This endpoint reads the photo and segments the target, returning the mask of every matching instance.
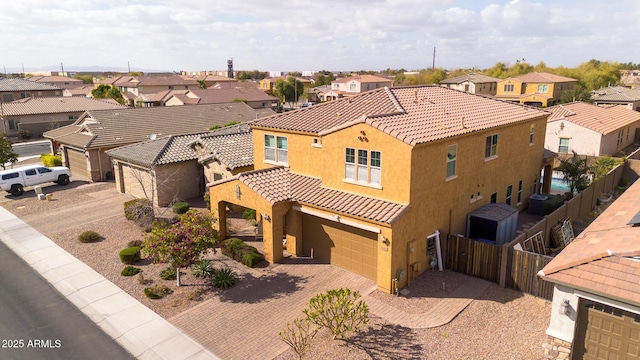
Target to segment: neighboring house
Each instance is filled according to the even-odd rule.
[[[256,88],[247,88],[243,87],[229,88],[219,88],[214,87],[202,90],[189,90],[183,93],[181,92],[170,94],[164,99],[163,105],[168,106],[184,105],[224,103],[242,101],[254,109],[262,109],[266,108],[273,109],[277,109],[278,105],[278,98],[268,94]]]
[[[99,181],[114,177],[113,162],[105,152],[110,149],[143,141],[152,138],[159,138],[171,135],[189,134],[207,131],[214,126],[223,126],[231,122],[245,122],[275,113],[269,109],[255,110],[243,103],[230,103],[226,104],[145,108],[127,108],[115,110],[87,111],[73,124],[46,132],[42,136],[51,140],[53,148],[62,155],[64,165],[70,167],[75,176],[85,177],[92,181]]]
[[[636,181],[549,263],[538,273],[542,278],[555,284],[549,326],[547,330],[547,344],[543,344],[546,359],[640,359],[640,253],[640,183]]]
[[[497,86],[496,99],[507,101],[538,107],[545,107],[552,106],[558,103],[563,93],[569,91],[574,91],[577,85],[577,80],[549,73],[539,72],[535,72],[502,80],[498,82]]]
[[[98,100],[80,97],[39,97],[37,98],[27,98],[7,103],[2,105],[2,118],[1,131],[10,136],[18,135],[21,130],[28,131],[35,137],[40,137],[43,132],[71,124],[75,121],[86,111],[112,109],[121,109],[125,107],[110,99],[102,99]]]
[[[49,97],[62,96],[63,89],[59,87],[46,84],[42,84],[27,80],[18,78],[7,78],[3,79],[0,79],[0,103],[7,103],[15,100],[33,97]]]
[[[619,82],[622,86],[632,89],[640,89],[640,70],[621,70],[621,78]]]
[[[337,97],[352,96],[364,92],[380,88],[389,87],[393,87],[393,80],[372,75],[354,75],[342,78],[332,81],[331,86],[332,93],[337,94]]]
[[[27,80],[35,82],[42,84],[46,84],[59,87],[64,89],[76,87],[83,84],[83,80],[75,79],[70,77],[64,76],[34,76],[27,78]]]
[[[206,183],[228,177],[253,168],[252,137],[249,125],[242,124],[203,133],[170,136],[129,145],[109,150],[105,153],[113,158],[116,187],[120,193],[127,193],[138,198],[148,198],[159,206],[169,206],[172,202],[203,196]]]
[[[591,98],[595,104],[599,106],[622,105],[626,106],[631,110],[640,111],[640,87],[632,89],[621,86],[613,86],[595,90],[592,92]]]
[[[493,96],[496,95],[497,84],[501,79],[491,77],[483,74],[471,73],[452,78],[441,80],[440,85],[453,89],[467,92],[475,94],[489,95]]]
[[[218,83],[237,83],[238,81],[237,79],[231,78],[225,76],[206,74],[201,74],[199,75],[181,75],[183,78],[188,80],[203,81],[206,87],[209,88],[213,86]]]
[[[225,209],[232,204],[254,209],[263,226],[265,258],[272,263],[282,260],[284,247],[289,253],[333,264],[375,280],[380,289],[391,293],[394,279],[403,287],[407,280],[431,268],[430,261],[435,255],[435,241],[426,239],[437,232],[465,234],[468,213],[490,202],[506,203],[520,210],[526,209],[528,198],[535,192],[543,160],[547,112],[436,86],[381,88],[350,97],[252,121],[254,170],[211,183],[209,188],[212,210],[219,219],[217,226],[223,239],[227,234]]]
[[[85,97],[89,98],[92,97],[92,90],[95,88],[93,84],[81,84],[76,86],[70,87],[72,86],[66,87],[63,91],[63,96],[68,97]]]
[[[269,94],[273,94],[273,91],[278,80],[282,79],[287,82],[288,76],[278,77],[267,78],[260,80],[259,85],[259,89]],[[305,78],[297,77],[297,81],[301,83],[305,89],[310,89],[313,85],[313,81]]]
[[[582,102],[576,102],[553,106],[547,109],[551,114],[548,119],[545,140],[545,148],[560,154],[569,154],[574,151],[582,155],[597,156],[614,155],[635,142],[638,137],[638,129],[640,129],[640,112],[630,110],[625,106],[614,106],[605,108]]]
[[[335,100],[334,98],[328,99],[327,100],[326,94],[330,93],[331,91],[331,85],[323,85],[321,86],[315,87],[309,90],[309,101],[317,103],[326,101],[331,100]]]
[[[144,93],[148,94],[157,93],[166,90],[183,90],[198,89],[199,85],[197,81],[193,79],[186,79],[181,76],[120,76],[101,80],[94,84],[96,87],[103,84],[108,85],[112,85],[119,89],[122,94],[128,101],[130,106],[135,106],[134,101],[136,97]]]

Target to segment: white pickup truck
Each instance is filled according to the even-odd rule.
[[[21,196],[24,192],[24,187],[29,186],[33,186],[45,183],[52,182],[62,185],[67,185],[70,181],[71,171],[66,167],[60,166],[52,167],[48,167],[41,165],[31,165],[12,169],[0,171],[0,188],[5,191],[9,192],[15,196]]]

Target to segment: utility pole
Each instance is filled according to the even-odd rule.
[[[433,56],[432,65],[432,69],[436,68],[435,67],[435,62],[436,52],[436,48],[434,45]]]
[[[130,65],[129,61],[127,62],[128,66],[128,72],[131,73]]]
[[[64,67],[62,61],[61,63],[61,68],[62,74],[64,77]]]

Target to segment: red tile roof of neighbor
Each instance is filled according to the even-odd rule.
[[[544,72],[534,72],[510,78],[525,83],[543,83],[566,82],[577,82],[576,79],[566,77]]]
[[[93,99],[82,97],[39,97],[35,98],[26,98],[3,104],[3,115],[8,116],[47,114],[61,113],[82,112],[92,110],[119,109],[127,107],[112,101],[104,101],[107,99]]]
[[[539,109],[497,100],[491,98],[437,86],[420,86],[414,87],[381,88],[350,97],[327,102],[298,110],[279,114],[252,122],[254,128],[278,129],[284,131],[297,131],[320,135],[325,135],[356,124],[365,123],[412,146],[422,143],[470,133],[496,127],[530,120],[549,115],[544,111]]]
[[[563,120],[571,122],[583,127],[605,135],[636,122],[640,121],[640,112],[628,109],[626,106],[620,105],[606,108],[582,102],[573,102],[575,103],[563,104],[547,108],[547,111],[552,113],[548,119],[548,122]]]
[[[640,305],[640,246],[640,226],[628,224],[631,220],[640,210],[640,181],[632,185],[559,254],[541,270],[540,275],[547,280],[584,291],[630,303]]]
[[[349,76],[334,80],[333,83],[346,83],[355,80],[361,83],[368,83],[389,82],[393,82],[393,79],[390,79],[377,76],[373,75],[369,75],[365,74],[366,75],[355,75]]]
[[[391,223],[409,206],[322,187],[319,179],[292,173],[284,167],[271,168],[244,172],[233,177],[217,181],[211,185],[216,185],[236,179],[243,183],[272,204],[283,201],[293,201],[303,204],[319,207],[336,212],[383,223]]]

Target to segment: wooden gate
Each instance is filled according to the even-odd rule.
[[[507,274],[505,286],[520,291],[548,300],[552,300],[553,294],[553,284],[541,278],[537,275],[542,268],[551,261],[552,257],[547,256],[525,251],[509,248],[508,260],[506,270]]]
[[[501,261],[502,247],[484,242],[462,237],[450,235],[448,239],[448,243],[446,261],[446,268],[465,274],[480,278],[497,283],[499,280]]]

